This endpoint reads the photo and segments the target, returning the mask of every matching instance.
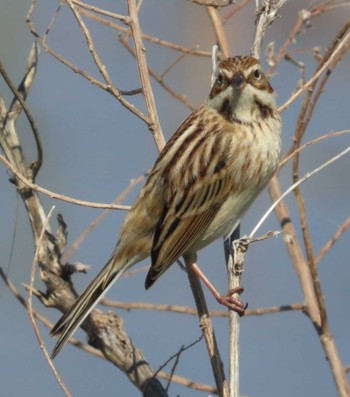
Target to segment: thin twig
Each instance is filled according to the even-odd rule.
[[[347,44],[347,42],[350,38],[350,31],[339,43],[337,47],[330,57],[316,73],[304,84],[300,88],[282,105],[278,109],[279,112],[282,112],[290,106],[305,90],[311,86],[326,69],[330,67],[339,54]]]
[[[130,17],[125,15],[119,14],[102,9],[99,8],[95,6],[86,4],[86,3],[76,0],[72,0],[72,3],[84,9],[86,9],[92,12],[100,14],[111,18],[116,19],[127,25],[129,25],[130,21]]]
[[[253,0],[242,0],[240,3],[236,4],[232,11],[228,13],[222,17],[223,24],[226,24],[229,19],[231,18],[243,8],[250,2]]]
[[[231,5],[233,2],[233,0],[224,0],[220,1],[210,0],[186,0],[188,1],[197,4],[197,5],[209,7],[217,9]]]
[[[43,340],[41,336],[40,331],[35,321],[32,304],[33,288],[34,283],[35,275],[36,264],[39,258],[39,253],[41,249],[41,245],[46,229],[48,223],[53,211],[55,207],[52,207],[43,225],[42,231],[37,241],[37,245],[35,253],[32,264],[32,267],[30,279],[30,283],[28,299],[28,313],[34,330],[40,346],[47,362],[64,393],[67,397],[71,397],[72,395],[58,372],[55,367],[46,348]]]
[[[166,362],[161,365],[157,371],[156,369],[154,376],[156,377],[162,369],[166,367],[171,361],[175,359],[175,361],[172,367],[171,372],[169,375],[168,383],[166,387],[167,392],[168,391],[173,377],[175,373],[175,369],[177,365],[179,362],[180,357],[182,353],[191,348],[200,342],[203,338],[203,334],[193,342],[186,346],[182,345],[180,349],[174,354],[167,359]]]
[[[204,336],[211,364],[216,386],[220,397],[229,397],[229,391],[226,380],[225,374],[223,370],[223,364],[220,355],[212,322],[211,321],[203,291],[200,281],[193,271],[191,266],[191,262],[185,259],[185,263],[187,268],[187,273],[193,295],[194,296],[201,328]]]
[[[211,7],[207,7],[207,11],[211,21],[216,37],[217,43],[222,54],[224,58],[226,58],[230,56],[230,49],[224,30],[224,26],[219,14],[217,10]]]
[[[327,243],[323,246],[319,252],[315,257],[314,261],[316,265],[317,265],[326,254],[333,246],[336,242],[345,232],[350,226],[350,218],[349,216],[338,229],[336,232]]]
[[[327,345],[322,342],[325,336],[334,342],[333,336],[329,333],[328,319],[325,302],[319,277],[317,272],[310,233],[307,223],[306,211],[300,187],[295,187],[294,193],[298,207],[301,228],[309,270],[312,278],[313,287],[320,315],[320,325],[316,326],[317,331],[320,335],[320,339],[325,349]],[[316,105],[333,70],[345,54],[349,47],[348,42],[338,53],[331,65],[328,68],[316,91],[315,90],[318,78],[311,84],[304,99],[297,121],[293,147],[296,148],[299,146],[311,119]],[[332,56],[337,48],[339,42],[348,30],[350,25],[349,20],[340,30],[320,61],[316,71],[320,69]],[[344,373],[337,368],[340,362],[339,356],[331,354],[330,359],[330,366],[339,391],[344,388],[348,388]],[[300,157],[298,153],[293,159],[293,181],[296,182],[299,177],[299,161]],[[333,348],[330,352],[334,352]]]
[[[347,148],[321,165],[315,169],[307,173],[295,183],[288,188],[270,207],[265,213],[253,229],[249,235],[249,238],[253,238],[257,231],[265,221],[266,219],[281,201],[298,186],[299,186],[313,176],[334,162],[338,160],[343,156],[349,152],[350,152],[350,145]]]
[[[0,160],[9,170],[12,173],[19,179],[27,186],[31,189],[35,190],[48,196],[51,198],[56,199],[77,205],[90,207],[93,208],[108,209],[125,210],[129,210],[131,206],[123,205],[106,204],[86,201],[77,199],[67,196],[56,193],[32,183],[16,170],[16,168],[12,166],[10,162],[0,155]]]
[[[181,306],[165,304],[157,304],[142,302],[123,302],[111,300],[106,298],[101,301],[101,304],[108,307],[120,309],[128,311],[133,310],[142,310],[165,311],[177,314],[182,314],[194,316],[199,314],[198,313],[197,309],[185,306]],[[289,304],[264,308],[250,309],[245,309],[245,317],[248,316],[262,315],[279,313],[280,312],[300,310],[304,311],[305,304],[297,304]],[[208,310],[210,317],[227,318],[229,312],[226,310]]]
[[[65,3],[64,0],[60,0],[60,2],[55,12],[52,16],[49,22],[44,35],[43,38],[44,42],[46,42],[48,38],[48,36],[52,29]]]
[[[294,156],[298,153],[299,153],[309,146],[313,145],[321,141],[337,136],[343,135],[349,133],[350,133],[350,130],[343,130],[341,131],[331,132],[311,140],[307,142],[299,147],[282,159],[279,165],[279,170]]]
[[[254,35],[253,44],[251,48],[251,55],[259,59],[261,51],[262,45],[263,40],[267,29],[278,16],[279,11],[287,0],[256,0],[256,15],[257,15],[255,31]]]
[[[167,74],[178,64],[185,58],[186,58],[187,54],[179,54],[163,71],[160,75],[161,78],[163,79],[166,75]]]
[[[142,32],[142,39],[161,46],[186,54],[203,57],[210,57],[210,51],[203,51],[199,50],[197,46],[190,48],[153,36],[146,33]],[[97,15],[93,14],[93,12],[87,11],[83,9],[80,9],[80,13],[95,21],[107,26],[127,35],[130,35],[130,28],[128,27],[121,26]]]
[[[87,237],[97,225],[101,223],[104,218],[110,213],[111,209],[105,209],[101,214],[97,216],[83,232],[71,245],[66,251],[62,259],[62,263],[66,263],[68,259],[74,252],[79,246]],[[139,177],[131,180],[129,184],[119,196],[113,201],[113,205],[117,205],[124,200],[131,190],[145,179],[145,174]]]
[[[287,37],[287,38],[278,51],[273,60],[273,64],[270,64],[270,67],[267,73],[270,76],[283,58],[284,59],[291,44],[295,43],[297,35],[300,34],[301,29],[305,26],[305,13],[301,12],[298,14],[298,18],[294,26]],[[311,19],[321,15],[330,10],[341,7],[349,7],[350,5],[349,3],[336,4],[332,4],[328,1],[326,1],[321,4],[316,4],[314,7],[308,8],[308,21],[312,20]]]
[[[34,44],[28,58],[27,72],[23,78],[18,90],[12,82],[1,62],[0,63],[0,72],[4,79],[6,83],[14,95],[15,99],[9,110],[10,113],[15,111],[16,102],[19,102],[20,106],[24,111],[26,115],[32,130],[34,137],[37,149],[38,155],[37,160],[32,164],[31,169],[32,171],[31,176],[34,180],[42,164],[43,158],[43,152],[42,145],[38,129],[35,122],[34,117],[30,110],[25,101],[27,94],[27,80],[32,81],[36,72],[36,69],[38,57],[38,49],[36,44]],[[6,128],[6,123],[4,123],[4,128]],[[19,115],[20,111],[16,111]]]
[[[162,371],[157,372],[157,377],[167,380],[171,378],[173,382],[174,382],[192,389],[197,390],[204,392],[210,393],[217,394],[217,389],[212,386],[196,382],[190,379],[180,376],[173,374],[172,377],[169,373]],[[102,359],[106,359],[101,351],[89,345],[85,344],[73,337],[71,337],[68,342],[70,344],[81,350],[94,356]],[[6,275],[3,269],[0,266],[0,276],[13,294],[20,303],[28,310],[28,303],[24,298],[19,292],[11,281]],[[54,324],[45,317],[33,309],[33,316],[38,320],[45,326],[50,330],[51,330]],[[29,285],[24,287],[29,290]],[[36,295],[35,290],[33,290],[33,294]],[[197,314],[196,310],[194,314]]]
[[[316,84],[318,83],[318,79],[314,81],[308,90],[301,107],[296,125],[296,130],[294,136],[293,148],[295,149],[299,147],[308,126],[321,94],[324,90],[325,85],[328,81],[333,70],[345,54],[348,46],[344,46],[343,50],[339,52],[333,63],[329,68],[315,91]],[[296,199],[304,243],[308,264],[310,268],[319,305],[322,327],[327,328],[327,316],[323,296],[318,278],[314,261],[314,256],[310,232],[308,227],[306,211],[300,188],[296,186],[294,193]],[[349,27],[350,23],[348,21],[341,29],[321,60],[317,68],[320,69],[325,62],[330,58],[336,48],[339,41],[345,34]],[[299,178],[299,163],[300,157],[298,153],[293,159],[293,182],[297,182]]]
[[[169,94],[189,108],[191,110],[195,109],[194,108],[194,107],[188,100],[185,96],[180,94],[174,90],[166,83],[165,82],[162,76],[157,73],[150,67],[148,67],[148,71],[149,75],[155,79]],[[135,57],[136,55],[132,48],[130,46],[126,39],[120,36],[119,37],[119,41],[130,54]]]
[[[123,97],[121,90],[120,90],[114,86],[109,76],[105,67],[102,63],[95,50],[94,49],[94,45],[89,32],[71,0],[67,0],[67,3],[71,8],[84,34],[88,44],[88,46],[98,69],[107,83],[105,84],[98,80],[63,57],[51,49],[46,42],[38,33],[35,28],[31,17],[35,7],[35,1],[33,0],[31,6],[27,14],[26,19],[27,24],[30,31],[46,52],[69,68],[74,72],[88,80],[92,84],[106,91],[115,97],[119,101],[121,105],[127,109],[143,121],[149,123],[148,117],[141,111]]]
[[[148,126],[153,135],[159,153],[166,143],[163,135],[158,117],[153,91],[151,86],[146,57],[146,50],[143,43],[141,30],[138,17],[138,13],[135,0],[128,0],[129,13],[131,20],[129,26],[130,26],[135,48],[136,59],[142,87],[149,119]]]

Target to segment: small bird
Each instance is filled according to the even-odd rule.
[[[240,313],[245,312],[242,303],[232,297],[232,291],[222,297],[201,272],[195,263],[197,251],[219,238],[227,236],[237,227],[243,215],[274,174],[279,163],[281,120],[276,108],[275,94],[257,59],[247,56],[237,56],[223,60],[217,67],[214,83],[207,101],[192,112],[166,144],[155,163],[144,186],[127,215],[121,229],[118,242],[109,261],[52,329],[51,335],[61,334],[51,356],[56,356],[67,341],[123,272],[150,255],[152,263],[144,284],[147,289],[176,261],[182,256],[209,288],[219,302]]]

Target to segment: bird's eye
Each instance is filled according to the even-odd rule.
[[[222,86],[222,85],[224,81],[224,79],[222,75],[220,75],[218,76],[216,81],[217,85]]]
[[[254,78],[255,76],[256,80],[260,80],[262,76],[261,71],[259,69],[255,69],[254,74]]]

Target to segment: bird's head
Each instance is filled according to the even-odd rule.
[[[210,93],[208,101],[208,105],[229,121],[236,121],[244,123],[249,123],[269,116],[276,110],[275,93],[263,71],[262,67],[256,58],[247,56],[237,56],[232,58],[228,58],[222,61],[219,65],[216,72],[215,81]]]

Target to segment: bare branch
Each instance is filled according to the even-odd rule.
[[[236,4],[232,11],[226,14],[222,19],[224,24],[226,24],[230,18],[231,18],[243,8],[250,2],[253,0],[242,0],[237,4]]]
[[[38,47],[34,44],[30,52],[28,57],[26,71],[18,89],[15,86],[11,80],[2,64],[0,62],[0,72],[15,97],[8,111],[3,124],[3,129],[5,132],[7,128],[11,128],[16,122],[23,109],[26,115],[32,130],[36,144],[38,153],[38,158],[30,167],[30,178],[34,180],[37,173],[42,165],[43,155],[42,145],[38,130],[32,114],[25,101],[35,76],[38,58]],[[13,148],[18,142],[14,142],[15,134],[4,134],[1,139],[1,145],[8,158],[9,159],[14,158]],[[16,161],[12,161],[13,165],[17,164],[17,166],[22,162],[19,156]]]
[[[350,38],[350,32],[348,32],[345,37],[342,38],[337,47],[330,57],[316,73],[304,84],[281,106],[278,109],[279,112],[282,112],[290,106],[304,91],[312,85],[327,68],[331,67],[332,63],[337,61],[337,57],[343,50],[348,45],[348,41]]]
[[[145,56],[146,50],[143,43],[141,31],[139,23],[135,0],[128,0],[128,4],[131,21],[130,22],[131,33],[134,41],[135,51],[137,63],[147,110],[148,112],[149,121],[148,126],[153,135],[156,144],[159,152],[165,146],[165,140],[161,130],[160,123],[158,117],[154,96],[149,77],[146,55]]]
[[[26,18],[26,21],[30,31],[46,52],[68,67],[74,72],[88,80],[90,83],[95,85],[110,93],[127,109],[132,113],[148,124],[149,120],[145,114],[124,98],[120,90],[115,87],[112,82],[106,69],[95,50],[93,41],[89,32],[71,0],[67,0],[67,3],[71,8],[84,34],[90,51],[99,71],[105,80],[106,84],[102,83],[69,61],[58,54],[49,47],[46,42],[37,32],[31,19],[34,8],[35,2],[33,1]]]
[[[308,142],[307,142],[296,149],[285,157],[281,161],[279,165],[279,171],[295,154],[299,153],[309,146],[313,145],[321,141],[337,136],[343,135],[349,133],[350,133],[350,130],[342,130],[344,131],[331,132],[329,133],[316,138]]]
[[[249,235],[249,238],[253,238],[257,231],[261,226],[266,219],[283,199],[297,187],[322,170],[330,165],[334,162],[338,160],[349,152],[350,152],[350,145],[347,148],[321,165],[315,169],[307,173],[295,183],[288,188],[272,205],[266,212],[253,229]]]
[[[240,318],[239,314],[230,310],[228,314],[229,318],[229,371],[230,375],[229,382],[230,397],[239,397],[240,395],[239,391],[240,379],[239,373],[240,363],[240,346],[239,342],[240,332]],[[224,246],[227,266],[228,286],[229,291],[236,289],[241,286],[241,279],[243,271],[244,260],[243,246],[247,249],[248,245],[237,245],[235,241],[239,238],[240,232],[240,227],[238,226],[232,235],[224,241]],[[232,295],[235,299],[239,299],[239,295],[237,294]]]
[[[161,46],[186,54],[195,56],[206,57],[210,57],[211,53],[209,51],[205,51],[199,50],[199,46],[195,46],[192,48],[188,48],[178,44],[150,35],[146,33],[142,32],[142,39]],[[81,8],[80,13],[97,22],[105,26],[107,26],[127,35],[130,35],[131,32],[129,27],[120,26],[120,25],[112,22],[92,13]]]
[[[72,3],[82,8],[90,11],[94,13],[100,14],[120,21],[126,25],[130,25],[131,19],[129,16],[125,16],[120,14],[118,14],[102,9],[99,8],[95,6],[89,5],[83,2],[76,0],[72,0]]]
[[[223,7],[225,7],[231,5],[236,1],[234,0],[210,0],[186,0],[198,5],[203,6],[219,9]]]
[[[88,227],[71,245],[67,250],[64,255],[62,259],[63,263],[67,262],[68,259],[98,224],[100,224],[102,220],[106,218],[108,214],[110,214],[111,209],[105,209]],[[131,190],[145,179],[146,175],[143,175],[139,177],[131,180],[129,184],[119,196],[113,201],[113,205],[117,205],[124,200],[126,196],[130,193]]]
[[[337,241],[345,232],[350,226],[350,218],[349,216],[338,229],[334,235],[331,238],[324,246],[317,255],[314,260],[316,265],[319,263],[326,254],[333,246]]]
[[[7,161],[4,157],[0,155],[0,161],[25,185],[29,188],[44,194],[52,198],[71,203],[77,205],[83,206],[87,206],[93,208],[108,209],[129,210],[130,206],[123,205],[107,204],[91,202],[72,198],[64,195],[58,194],[34,184],[27,179],[14,168],[9,161]]]
[[[184,314],[193,316],[198,315],[197,309],[185,306],[181,306],[164,304],[155,304],[143,302],[123,302],[111,300],[106,298],[101,301],[101,304],[112,308],[116,308],[128,311],[133,310],[144,310],[163,311],[167,311],[178,314]],[[306,305],[302,304],[285,304],[287,305],[269,307],[265,308],[249,309],[245,309],[245,316],[250,316],[272,314],[288,311],[304,311]],[[228,318],[228,310],[211,310],[208,312],[211,317]]]
[[[230,56],[230,48],[224,31],[224,27],[221,19],[219,14],[217,10],[211,7],[207,7],[207,11],[208,13],[213,26],[217,41],[217,43],[224,59]]]
[[[43,247],[41,247],[43,240],[44,235],[50,218],[55,207],[52,207],[43,225],[42,231],[38,239],[38,243],[32,263],[32,267],[30,279],[28,302],[27,309],[28,307],[28,313],[34,330],[39,343],[39,345],[42,350],[46,360],[53,373],[64,393],[67,397],[71,397],[72,395],[58,372],[55,367],[51,358],[46,348],[39,329],[35,321],[32,304],[33,288],[35,276],[36,265],[40,257],[39,252]]]
[[[193,295],[194,296],[201,328],[204,336],[208,352],[208,355],[210,360],[215,381],[220,397],[229,397],[229,392],[224,371],[223,370],[223,364],[220,355],[213,326],[211,321],[206,302],[201,284],[199,279],[193,271],[191,266],[191,262],[185,259],[185,263],[187,268],[187,272]]]
[[[251,55],[259,59],[261,51],[263,39],[264,39],[267,28],[269,27],[278,16],[279,11],[287,0],[256,0],[256,14],[257,18],[256,21],[256,25],[252,48],[251,49]]]
[[[163,78],[164,73],[161,75],[157,74],[152,68],[148,67],[148,71],[149,75],[155,79],[169,94],[182,103],[190,109],[193,110],[194,106],[189,102],[185,96],[180,94],[174,90],[166,83],[165,82]],[[127,40],[122,37],[119,37],[119,40],[126,50],[135,57],[137,56],[128,43]]]

